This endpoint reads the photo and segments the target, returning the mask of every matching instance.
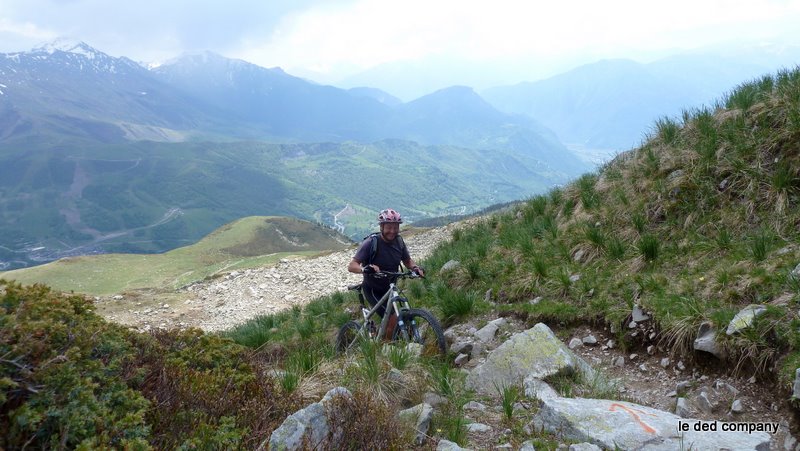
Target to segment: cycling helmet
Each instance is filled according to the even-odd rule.
[[[380,212],[378,216],[378,220],[379,224],[390,223],[403,223],[400,213],[392,209],[385,209]]]

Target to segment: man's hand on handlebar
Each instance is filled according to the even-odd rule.
[[[362,267],[362,273],[367,275],[372,274],[378,273],[380,272],[380,268],[375,265],[366,265]]]
[[[419,266],[416,265],[411,268],[411,272],[417,276],[420,277],[424,278],[424,269]]]

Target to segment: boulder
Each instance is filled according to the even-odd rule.
[[[699,432],[694,430],[694,425],[700,420],[687,420],[671,413],[623,401],[589,399],[553,398],[542,401],[539,412],[535,416],[533,422],[536,429],[542,429],[558,435],[564,439],[589,442],[599,446],[604,449],[642,449],[653,450],[706,449],[769,450],[770,434],[766,432],[741,432],[723,431],[721,426],[733,424],[703,420],[701,426],[716,429]],[[683,432],[679,431],[679,422],[689,425],[688,431]]]
[[[330,428],[329,429],[327,404],[336,396],[352,397],[351,393],[345,387],[336,387],[328,392],[321,401],[313,403],[289,416],[278,428],[274,430],[269,439],[269,450],[273,451],[282,450],[297,450],[302,448],[306,439],[313,448],[320,448],[335,447],[335,444],[328,443]]]
[[[544,323],[539,323],[532,328],[514,335],[501,345],[488,354],[485,362],[471,371],[466,380],[467,387],[485,395],[496,395],[496,388],[514,385],[521,385],[526,377],[530,376],[541,379],[554,375],[580,372],[588,379],[594,378],[594,372],[588,364],[569,350]]]

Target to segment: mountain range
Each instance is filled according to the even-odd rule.
[[[82,42],[60,43],[0,56],[0,268],[25,266],[69,255],[97,252],[160,252],[194,241],[225,223],[250,215],[290,215],[335,226],[354,239],[372,229],[374,212],[389,205],[406,210],[410,220],[477,210],[494,203],[521,199],[563,183],[592,168],[586,155],[599,148],[606,156],[634,146],[650,132],[655,119],[703,104],[748,79],[772,70],[770,64],[800,56],[796,48],[786,49],[781,59],[771,59],[756,51],[747,59],[701,54],[675,56],[645,64],[627,60],[607,60],[584,66],[547,79],[488,89],[480,94],[468,86],[450,86],[407,102],[373,86],[342,89],[295,77],[278,68],[267,68],[207,52],[185,55],[152,68],[123,57],[112,57]]]
[[[569,71],[541,80],[491,88],[481,91],[481,96],[500,111],[526,115],[554,131],[560,139],[571,148],[590,148],[608,149],[609,153],[627,150],[643,142],[656,120],[662,117],[680,117],[683,111],[708,106],[740,84],[783,68],[792,68],[800,63],[800,46],[780,49],[764,48],[742,49],[736,54],[713,52],[697,52],[670,56],[646,64],[624,59],[604,60],[580,66]]]
[[[0,266],[8,268],[30,265],[69,255],[102,252],[159,252],[195,241],[221,225],[248,215],[287,215],[335,225],[354,238],[370,230],[375,211],[390,205],[404,210],[410,220],[485,207],[490,204],[528,196],[569,180],[589,167],[557,140],[555,134],[526,116],[499,112],[468,87],[450,87],[405,104],[377,89],[343,89],[320,85],[288,74],[278,68],[269,69],[209,53],[186,55],[151,69],[125,58],[114,58],[81,42],[40,47],[31,51],[0,55]]]

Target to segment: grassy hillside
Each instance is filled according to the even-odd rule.
[[[350,205],[354,211],[337,219],[350,237],[360,237],[370,230],[376,212],[388,206],[398,209],[410,220],[454,212],[472,211],[496,202],[540,192],[575,175],[546,166],[536,158],[505,151],[483,151],[444,146],[423,146],[405,141],[385,141],[372,144],[305,144],[223,143],[164,143],[142,142],[116,145],[76,142],[5,143],[0,149],[0,267],[14,268],[50,261],[60,257],[105,252],[154,253],[193,243],[219,226],[241,217],[256,215],[281,215],[334,224],[333,215]]]
[[[780,390],[787,390],[800,362],[800,318],[796,315],[800,304],[800,275],[791,273],[800,262],[800,204],[800,70],[782,72],[741,85],[712,108],[684,112],[680,119],[665,118],[657,122],[651,137],[642,147],[619,156],[596,173],[586,174],[573,184],[532,199],[512,211],[494,216],[469,231],[456,235],[452,243],[439,249],[428,263],[434,270],[452,258],[462,261],[461,269],[448,278],[448,285],[459,292],[483,292],[490,287],[505,310],[534,319],[567,321],[602,321],[622,325],[636,303],[654,314],[661,331],[660,339],[680,355],[689,355],[701,322],[711,322],[718,332],[717,339],[728,352],[731,368],[780,374]],[[749,304],[766,305],[767,312],[742,334],[726,335],[725,330],[736,313]],[[527,302],[539,296],[544,299],[536,305]],[[624,339],[625,327],[620,327],[620,339]]]
[[[173,289],[207,277],[219,271],[261,266],[275,262],[290,254],[311,255],[327,250],[345,248],[351,243],[347,238],[329,229],[304,221],[282,217],[248,217],[223,226],[193,245],[183,247],[161,254],[110,254],[67,258],[36,267],[5,272],[0,272],[0,278],[10,279],[25,284],[42,283],[59,290],[98,295],[107,295],[135,289]]]

